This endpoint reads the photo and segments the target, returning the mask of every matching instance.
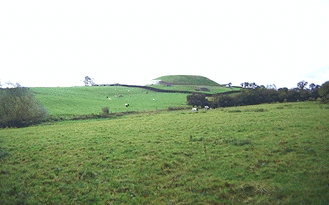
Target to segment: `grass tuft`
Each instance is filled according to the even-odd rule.
[[[235,110],[228,110],[229,114],[230,113],[242,112],[242,110],[237,109]]]

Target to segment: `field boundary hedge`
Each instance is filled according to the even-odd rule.
[[[172,93],[195,94],[205,94],[207,96],[212,96],[218,94],[227,94],[238,93],[242,91],[230,91],[219,93],[213,94],[198,92],[187,91],[177,90],[167,90],[156,88],[151,87],[147,86],[134,85],[120,84],[96,84],[92,86],[115,86],[132,87],[141,88],[157,92]]]

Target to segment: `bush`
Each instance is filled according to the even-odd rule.
[[[103,107],[102,110],[102,114],[104,115],[108,115],[109,113],[109,108],[107,107]]]
[[[9,127],[22,127],[27,126],[41,122],[46,116],[47,112],[44,106],[37,100],[35,98],[32,92],[27,88],[18,87],[20,88],[0,89],[0,128]]]
[[[194,94],[192,95],[188,95],[187,98],[187,104],[190,105],[195,106],[199,106],[203,107],[206,106],[210,106],[211,103],[206,99],[206,95],[202,94]]]
[[[329,81],[328,81],[324,83],[323,83],[321,87],[319,88],[318,92],[321,98],[322,102],[327,103],[329,103]]]

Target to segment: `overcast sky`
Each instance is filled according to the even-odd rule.
[[[93,77],[96,83],[122,83],[143,85],[160,76],[181,74],[186,75],[202,75],[222,84],[232,82],[234,86],[244,82],[255,82],[260,85],[275,84],[279,87],[296,87],[297,82],[304,80],[320,84],[329,80],[329,1],[259,1],[183,1],[179,0],[129,1],[74,1],[70,0],[60,1],[30,1],[0,0],[0,79],[2,83],[9,81],[30,87],[39,86],[68,86],[83,85],[82,81],[86,75]]]

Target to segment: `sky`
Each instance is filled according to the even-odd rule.
[[[132,1],[62,0],[32,1],[0,0],[0,80],[3,84],[8,81],[30,87],[83,86],[84,76],[90,76],[97,83],[117,83],[143,85],[151,83],[154,78],[166,75],[202,75],[221,84],[231,83],[237,86],[244,82],[254,82],[259,85],[274,84],[278,87],[296,88],[298,82],[303,80],[320,85],[329,79],[329,1],[300,1],[294,0],[256,1],[222,1],[192,0],[188,1],[176,0]]]

